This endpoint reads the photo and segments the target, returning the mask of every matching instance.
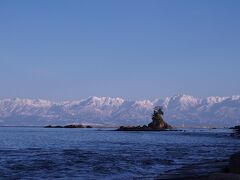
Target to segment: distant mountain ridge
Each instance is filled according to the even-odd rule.
[[[222,97],[214,96],[201,99],[199,98],[188,95],[174,95],[176,96],[167,97],[163,99],[157,99],[153,101],[148,100],[134,101],[126,100],[121,98],[99,97],[94,96],[78,101],[66,101],[58,103],[46,100],[36,99],[21,99],[17,98],[13,99],[6,99],[0,100],[0,125],[25,126],[47,125],[50,124],[54,125],[57,124],[61,125],[73,123],[108,125],[141,125],[150,122],[153,107],[158,105],[163,106],[165,114],[164,117],[167,122],[173,125],[178,126],[231,126],[240,124],[240,96]]]

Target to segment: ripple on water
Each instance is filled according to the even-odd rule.
[[[130,178],[150,178],[176,177],[180,175],[205,174],[209,172],[217,171],[227,163],[227,157],[240,148],[239,139],[229,137],[228,134],[215,133],[207,132],[186,132],[142,133],[118,133],[114,131],[76,131],[65,130],[59,131],[53,131],[44,129],[44,134],[40,128],[35,132],[34,130],[21,132],[19,128],[16,135],[12,130],[10,134],[6,131],[0,133],[0,141],[5,143],[0,144],[0,177],[17,179],[22,178],[64,178],[74,179],[83,178],[90,178],[94,179],[98,178],[121,178],[125,179]]]

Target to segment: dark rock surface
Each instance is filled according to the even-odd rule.
[[[63,128],[63,126],[55,125],[57,126],[49,125],[44,127],[45,128]]]
[[[235,129],[240,130],[240,125],[232,127],[229,129]]]
[[[229,129],[233,129],[232,137],[233,136],[240,137],[240,125],[232,127]]]
[[[235,174],[227,173],[229,174],[221,173],[217,173],[215,174],[209,175],[211,176],[207,179],[210,180],[240,180],[240,175],[239,174]]]
[[[72,125],[67,125],[63,127],[66,128],[84,128],[86,127],[80,124],[81,125],[70,124]]]
[[[46,128],[91,128],[93,127],[89,125],[85,126],[80,124],[69,124],[71,125],[59,126],[60,125],[54,126],[50,125],[43,127]]]
[[[229,167],[229,172],[232,173],[236,173],[240,174],[240,152],[238,153],[233,154],[230,158]]]
[[[240,152],[233,154],[230,158],[229,162],[229,166],[225,168],[224,167],[224,172],[226,173],[218,173],[210,175],[209,180],[240,180]]]

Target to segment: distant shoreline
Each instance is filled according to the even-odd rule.
[[[186,127],[178,126],[174,126],[175,128],[180,129],[231,129],[235,126],[223,127]],[[46,126],[48,125],[38,125],[40,126],[32,125],[24,125],[20,126],[16,125],[17,126],[13,125],[0,125],[0,127],[25,127],[29,128],[27,127],[40,128],[44,128]],[[94,128],[118,128],[122,125],[113,125],[115,126],[107,125],[94,125],[88,124]],[[62,126],[66,126],[64,125],[59,125]],[[58,125],[54,125],[52,126],[56,126]]]

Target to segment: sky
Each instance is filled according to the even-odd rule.
[[[133,100],[138,99],[151,99],[160,98],[177,94],[190,94],[198,97],[217,96],[227,96],[240,94],[240,0],[203,0],[199,1],[185,0],[123,0],[119,1],[105,0],[70,0],[40,0],[36,1],[28,0],[0,0],[0,98],[37,98],[55,100],[68,100],[85,98],[91,96],[101,96],[120,97]]]

